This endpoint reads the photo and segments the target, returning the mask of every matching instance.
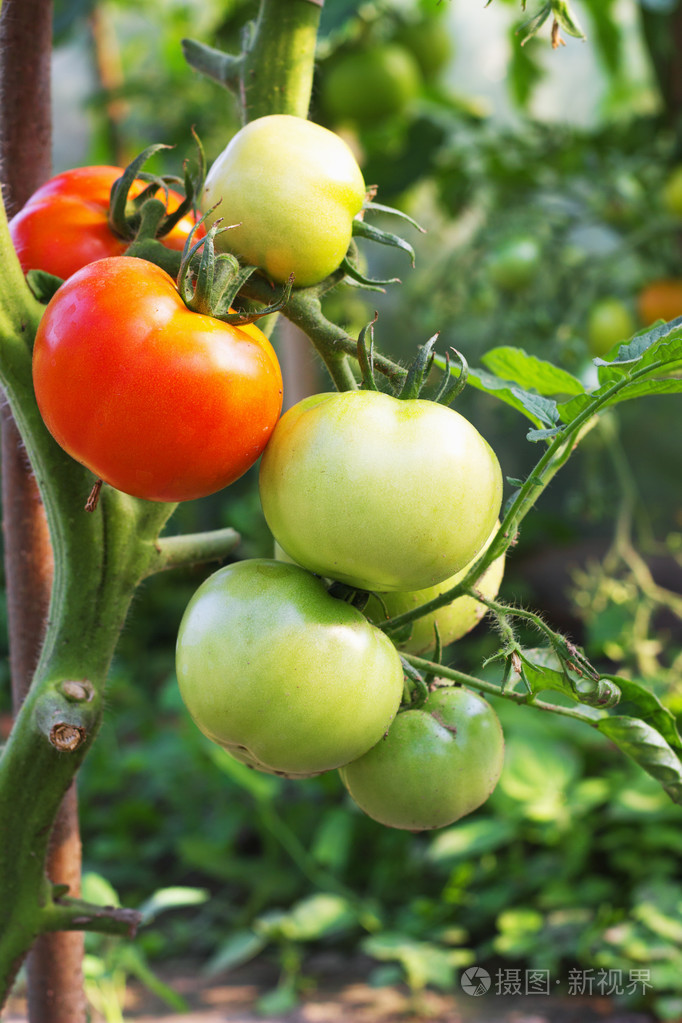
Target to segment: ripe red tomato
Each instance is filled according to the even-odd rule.
[[[39,269],[65,279],[87,264],[103,257],[123,255],[130,241],[115,235],[108,223],[109,198],[112,185],[124,173],[122,168],[107,166],[74,168],[57,175],[36,191],[10,222],[10,233],[23,270]],[[195,221],[193,215],[187,215],[160,241],[170,249],[181,250]],[[177,193],[169,190],[167,209],[171,212],[177,209],[183,198]],[[128,197],[133,198],[144,190],[148,183],[138,179],[132,186]]]
[[[260,455],[281,412],[282,376],[273,348],[256,326],[241,329],[186,308],[171,277],[164,270],[143,260],[124,256],[100,260],[81,269],[59,288],[47,307],[37,333],[33,358],[33,376],[37,402],[46,425],[62,448],[106,482],[131,495],[155,501],[178,501],[201,497],[221,489],[241,476]]]

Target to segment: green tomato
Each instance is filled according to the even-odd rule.
[[[217,235],[215,242],[217,251],[233,253],[245,263],[260,267],[275,281],[286,282],[293,273],[296,287],[318,283],[338,268],[350,244],[353,218],[362,210],[366,192],[363,176],[350,148],[338,135],[311,121],[288,115],[269,115],[250,122],[238,132],[212,166],[207,176],[202,199],[202,208],[207,214],[207,227],[220,217],[228,229]]]
[[[452,59],[454,52],[452,41],[448,28],[447,20],[441,14],[434,14],[404,25],[396,36],[396,40],[414,56],[425,81],[430,82],[434,81]]]
[[[490,278],[495,285],[507,291],[521,291],[529,285],[535,276],[539,267],[541,255],[541,248],[535,239],[531,237],[518,237],[507,240],[491,253],[487,260],[487,265]]]
[[[276,541],[295,562],[316,573],[362,589],[379,591],[420,589],[437,584],[466,566],[484,546],[498,517],[502,496],[502,476],[498,460],[487,442],[463,416],[448,407],[426,400],[401,400],[379,391],[357,391],[313,395],[289,409],[276,425],[260,464],[260,496],[265,518]]]
[[[385,737],[363,756],[342,768],[339,773],[352,798],[367,815],[389,827],[418,831],[447,826],[482,805],[494,790],[502,771],[504,755],[504,739],[499,719],[490,704],[480,696],[464,688],[439,688],[430,694],[423,708],[403,711],[396,718]]]
[[[587,324],[587,337],[589,349],[595,357],[605,355],[617,342],[625,342],[632,336],[636,329],[636,325],[634,317],[626,305],[617,298],[607,297],[597,302],[590,311]]]
[[[444,606],[414,621],[409,638],[397,644],[401,650],[414,654],[419,654],[433,648],[435,644],[435,626],[437,626],[441,642],[445,646],[459,639],[474,628],[486,612],[486,606],[471,596],[463,595]],[[380,595],[381,599],[372,595],[364,609],[365,615],[372,621],[377,623],[392,618],[426,603],[455,586],[465,575],[471,566],[467,566],[439,585],[419,590],[406,592],[389,592]],[[476,587],[484,597],[492,599],[497,595],[504,575],[505,556],[501,554],[478,580]],[[483,550],[487,548],[493,537],[493,532]]]
[[[350,52],[336,59],[323,79],[321,90],[321,103],[328,116],[338,122],[350,120],[366,125],[401,114],[418,92],[420,83],[420,71],[414,58],[403,46],[396,44],[383,44],[367,49]]]
[[[663,201],[667,210],[678,217],[682,217],[682,165],[678,165],[672,171],[666,181],[663,188]]]
[[[296,777],[310,776],[343,765],[368,750],[385,732],[397,712],[404,688],[401,660],[391,642],[354,607],[329,595],[321,580],[297,566],[261,558],[232,564],[211,575],[194,594],[184,614],[178,633],[176,663],[179,688],[187,709],[201,731],[237,759],[261,771]]]

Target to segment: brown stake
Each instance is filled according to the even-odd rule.
[[[51,174],[51,129],[50,68],[52,29],[52,0],[3,0],[0,12],[0,172],[7,211],[10,217]],[[2,410],[2,497],[11,667],[14,707],[18,707],[28,689],[39,654],[49,603],[53,563],[45,515],[34,478],[27,463],[19,433],[7,408]],[[83,934],[76,932],[48,934],[39,939],[28,960],[30,1023],[84,1023],[86,1017],[82,980]],[[68,884],[71,896],[79,894],[80,856],[76,794],[74,786],[66,796],[54,828],[48,872],[53,881]]]

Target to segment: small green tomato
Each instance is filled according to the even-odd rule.
[[[497,784],[503,767],[504,741],[500,722],[490,704],[480,696],[464,688],[439,688],[430,694],[423,708],[404,711],[397,715],[387,734],[368,753],[340,769],[339,774],[353,799],[366,814],[385,826],[413,831],[441,828],[450,824],[476,809],[486,801]]]

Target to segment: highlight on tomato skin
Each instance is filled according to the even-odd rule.
[[[38,189],[9,223],[10,234],[24,273],[34,269],[50,273],[65,280],[82,267],[100,258],[123,255],[130,242],[113,231],[108,220],[110,191],[114,183],[125,171],[120,167],[101,165],[76,168],[58,174]],[[181,251],[190,232],[197,222],[194,214],[187,214],[160,240],[168,248]],[[173,213],[184,197],[169,188],[167,210]],[[148,183],[138,178],[131,187],[128,197],[133,198],[141,193]],[[197,238],[205,232],[200,226]]]
[[[256,461],[265,446],[282,410],[282,377],[276,355],[265,335],[251,324],[248,331],[187,309],[171,277],[157,265],[124,255],[100,260],[81,269],[60,287],[47,306],[36,336],[33,358],[33,377],[37,403],[48,430],[66,452],[110,485],[133,496],[154,501],[176,502],[206,496],[234,482]]]

